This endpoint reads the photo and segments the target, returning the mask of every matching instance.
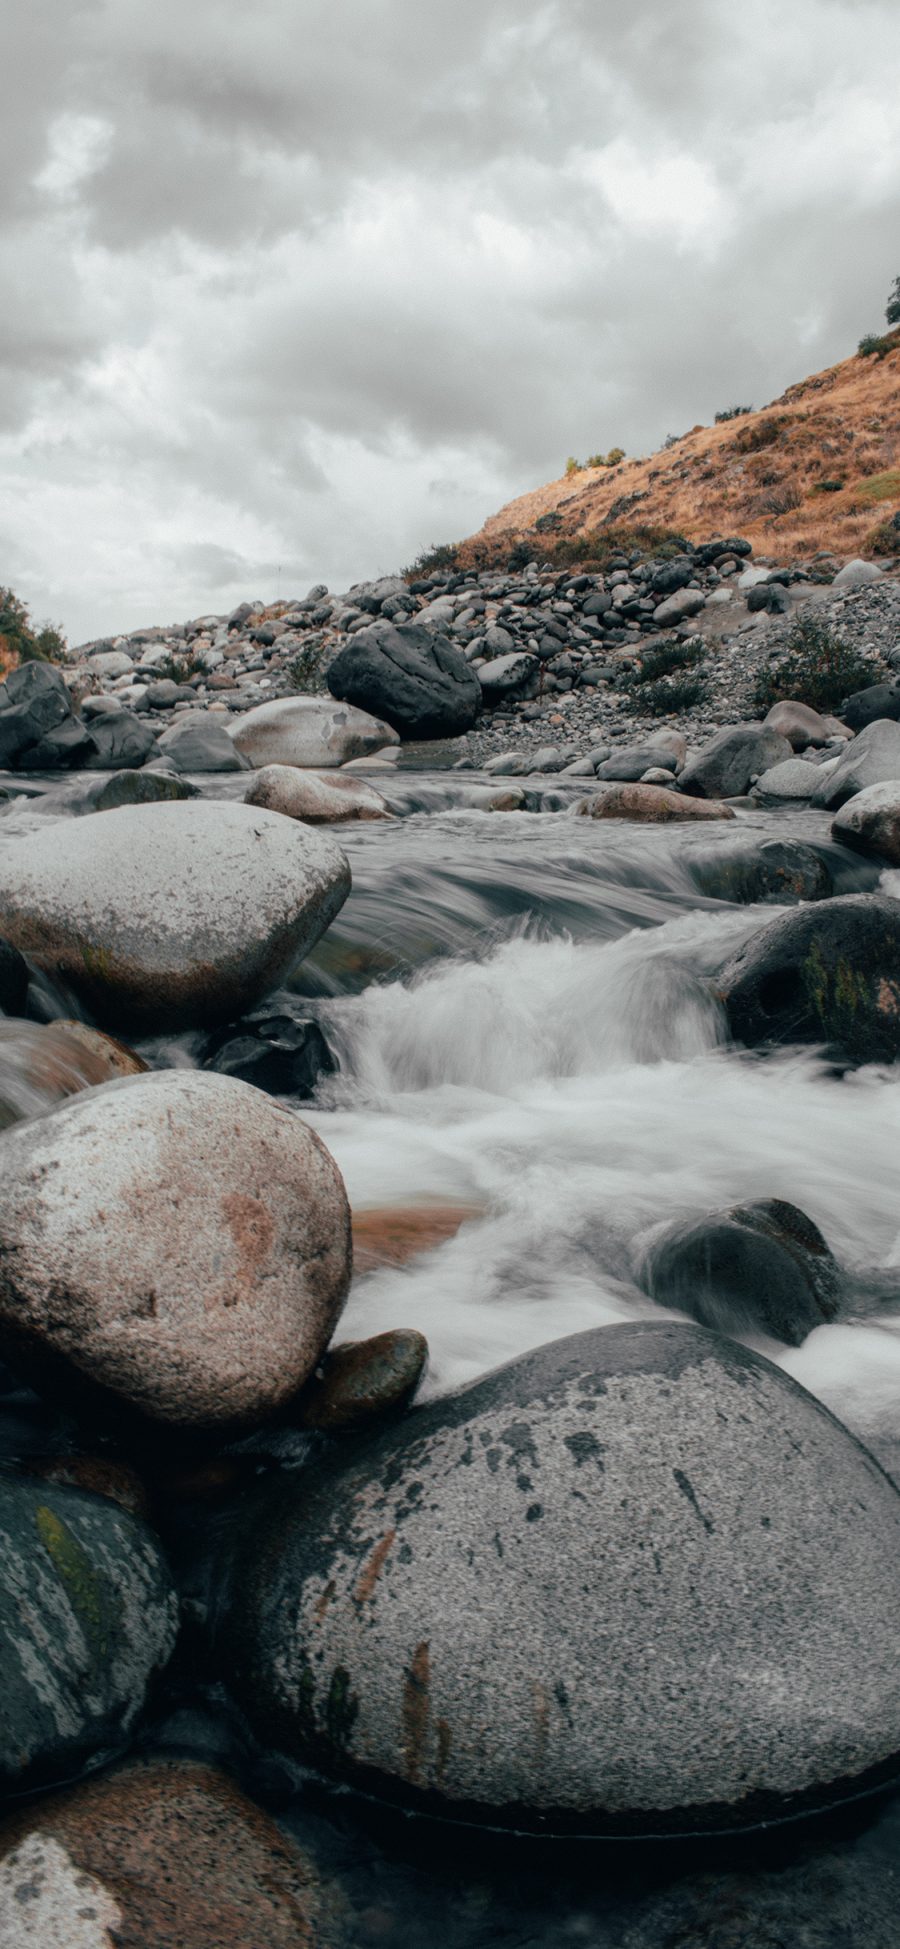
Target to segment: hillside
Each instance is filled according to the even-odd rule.
[[[585,467],[512,500],[460,548],[463,559],[494,557],[517,539],[537,535],[550,542],[619,526],[658,526],[679,531],[692,541],[736,532],[750,540],[756,552],[789,561],[828,549],[841,556],[900,553],[900,533],[894,543],[890,517],[900,511],[900,328],[880,342],[889,349],[881,356],[856,356],[790,387],[768,406],[711,427],[698,426],[646,459],[625,460],[614,467]]]

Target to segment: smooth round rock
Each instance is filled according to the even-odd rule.
[[[149,1033],[236,1019],[257,1003],[317,941],[347,897],[351,876],[345,856],[330,837],[274,814],[238,804],[199,801],[129,807],[26,836],[7,847],[0,860],[0,895],[7,938],[49,972],[63,977],[100,1021]]]
[[[900,724],[881,718],[868,725],[848,742],[834,767],[824,773],[812,803],[836,810],[850,798],[875,783],[900,781]]]
[[[673,777],[678,768],[676,754],[669,745],[648,740],[644,743],[620,747],[610,758],[595,767],[596,779],[620,782],[640,782],[648,770],[660,770]]]
[[[794,751],[798,752],[811,747],[821,747],[827,745],[833,735],[829,720],[810,706],[798,700],[779,700],[771,708],[763,721],[765,726],[787,739]]]
[[[791,757],[765,770],[757,779],[752,788],[752,796],[757,799],[792,800],[810,799],[821,782],[820,767],[797,757]]]
[[[158,739],[158,752],[172,762],[178,772],[191,773],[222,773],[245,770],[247,765],[219,718],[209,711],[191,710],[176,717]]]
[[[727,1334],[763,1332],[789,1345],[800,1346],[811,1331],[836,1317],[840,1299],[840,1271],[821,1232],[802,1210],[774,1198],[736,1207],[671,1226],[651,1242],[641,1262],[640,1282],[657,1303],[686,1313],[700,1324]]]
[[[178,1625],[178,1604],[161,1548],[144,1524],[109,1500],[68,1487],[0,1474],[0,1651],[4,1681],[0,1693],[0,1791],[12,1792],[65,1779],[83,1762],[108,1756],[124,1743],[144,1704],[152,1678],[165,1664],[174,1648]]]
[[[708,896],[742,904],[768,903],[783,904],[828,898],[833,890],[832,877],[825,859],[815,848],[800,841],[775,839],[732,852],[719,849],[707,858],[690,860],[690,874],[702,892]]]
[[[637,783],[606,786],[603,791],[578,802],[574,808],[575,813],[595,819],[624,819],[646,823],[730,821],[735,815],[731,808],[721,803],[693,797],[653,784]]]
[[[370,785],[358,777],[329,776],[284,765],[269,765],[259,771],[245,793],[245,803],[309,823],[330,823],[351,820],[384,820],[393,816],[384,798]]]
[[[0,1129],[42,1112],[80,1091],[115,1079],[119,1076],[144,1072],[148,1065],[119,1042],[79,1023],[60,1021],[44,1025],[12,1018],[0,1020]]]
[[[761,723],[746,723],[723,728],[697,753],[687,761],[680,780],[684,793],[711,799],[721,799],[743,796],[755,778],[793,755],[790,743],[769,725]]]
[[[139,770],[126,770],[113,773],[91,794],[85,809],[94,812],[114,810],[127,805],[139,805],[196,798],[199,794],[198,788],[184,779],[157,771]]]
[[[900,1497],[870,1455],[806,1393],[764,1359],[697,1327],[665,1322],[604,1328],[545,1346],[455,1395],[409,1415],[396,1427],[254,1505],[229,1580],[221,1652],[259,1739],[349,1784],[445,1816],[550,1832],[672,1832],[751,1825],[820,1806],[893,1777],[900,1766],[900,1675],[896,1654],[900,1575]]]
[[[169,1070],[106,1084],[6,1133],[0,1195],[0,1355],[78,1410],[98,1409],[131,1425],[162,1423],[196,1431],[249,1427],[267,1418],[300,1388],[325,1349],[343,1305],[350,1277],[350,1221],[343,1181],[325,1146],[301,1120],[246,1083],[207,1072]]]
[[[297,1405],[303,1426],[336,1434],[360,1427],[407,1407],[418,1387],[428,1361],[428,1345],[424,1335],[413,1329],[394,1329],[360,1342],[345,1343],[328,1351]]]
[[[900,779],[870,785],[843,804],[832,823],[832,837],[866,855],[881,858],[895,866],[900,865]]]
[[[810,1042],[827,1044],[853,1062],[892,1061],[900,1054],[900,903],[882,894],[859,894],[825,900],[775,920],[748,941],[717,977],[716,989],[725,1006],[733,1036],[751,1046],[770,1043]]]
[[[251,766],[260,768],[273,764],[290,765],[302,768],[329,769],[399,744],[398,734],[390,725],[350,706],[322,698],[299,697],[273,700],[244,713],[226,728],[236,748]]]
[[[895,681],[873,684],[855,692],[847,698],[842,708],[842,717],[853,732],[857,733],[876,721],[897,721],[900,717],[900,685]]]
[[[157,1758],[132,1764],[18,1812],[0,1833],[0,1944],[9,1949],[147,1949],[322,1949],[335,1940],[312,1870],[300,1850],[218,1770],[187,1758]]]

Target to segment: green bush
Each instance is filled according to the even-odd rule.
[[[810,491],[814,494],[828,494],[842,491],[846,481],[842,478],[822,479],[813,485]]]
[[[620,447],[613,447],[606,455],[598,453],[588,458],[587,466],[591,468],[611,468],[617,466],[625,457],[625,450]]]
[[[882,666],[864,658],[821,618],[810,615],[796,618],[786,639],[784,656],[776,663],[759,673],[751,704],[751,716],[762,717],[777,702],[784,699],[796,699],[824,712],[836,711],[850,694],[882,679],[886,673]]]
[[[740,417],[748,415],[755,409],[750,405],[736,405],[715,413],[715,424],[721,424],[726,423]]]
[[[305,694],[325,689],[324,677],[325,651],[321,637],[316,637],[304,646],[284,668],[284,674],[292,691]]]
[[[694,668],[706,658],[706,646],[699,640],[682,641],[676,638],[667,638],[656,644],[652,644],[642,653],[640,662],[625,681],[628,687],[647,685]]]
[[[564,474],[566,478],[570,478],[575,474],[582,471],[582,464],[575,457],[569,456],[565,464]]]
[[[431,574],[454,570],[459,564],[459,543],[434,545],[422,552],[409,567],[403,571],[405,579],[409,581]]]
[[[9,588],[0,588],[0,643],[21,662],[36,660],[43,661],[63,661],[67,654],[67,645],[61,629],[45,623],[39,630],[34,629],[26,606]]]
[[[705,701],[708,694],[707,684],[702,675],[694,673],[661,678],[655,682],[647,683],[640,693],[640,704],[651,716],[664,716],[675,712],[687,710]]]
[[[858,346],[858,355],[864,357],[874,356],[880,359],[885,357],[894,347],[895,341],[892,337],[885,335],[868,334],[861,339]]]

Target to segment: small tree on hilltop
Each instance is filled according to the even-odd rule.
[[[900,324],[900,276],[898,276],[888,300],[886,311],[886,319],[889,325],[895,325]]]

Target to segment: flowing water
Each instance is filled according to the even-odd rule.
[[[357,1277],[337,1337],[350,1340],[394,1326],[420,1327],[432,1348],[424,1394],[444,1392],[539,1343],[593,1326],[660,1315],[638,1282],[645,1245],[660,1223],[751,1198],[790,1199],[814,1218],[852,1279],[853,1302],[843,1319],[814,1331],[799,1349],[752,1341],[837,1413],[891,1467],[900,1456],[900,1066],[842,1073],[821,1050],[787,1049],[762,1056],[730,1046],[712,977],[728,956],[779,908],[736,905],[708,894],[709,866],[772,836],[805,839],[822,853],[841,893],[875,885],[900,898],[900,873],[879,873],[830,843],[825,815],[743,809],[732,824],[659,828],[599,823],[571,816],[572,793],[533,780],[532,811],[487,814],[466,803],[484,782],[445,776],[394,778],[384,788],[398,815],[393,822],[342,830],[354,891],[326,937],[273,1004],[318,1017],[340,1068],[299,1111],[318,1130],[342,1169],[355,1213],[422,1212],[448,1207],[436,1246]],[[723,1854],[582,1850],[521,1858],[459,1831],[437,1839],[418,1823],[387,1833],[355,1803],[293,1797],[256,1767],[255,1790],[271,1790],[281,1816],[308,1840],[351,1904],[350,1941],[412,1948],[426,1937],[463,1949],[498,1943],[526,1949],[576,1942],[614,1949],[772,1949],[900,1942],[888,1899],[900,1817],[896,1803]],[[41,803],[16,801],[0,816],[0,837],[77,810],[77,781]],[[198,1061],[199,1036],[140,1045],[156,1063]],[[43,1014],[73,1014],[71,998],[44,993]],[[734,1913],[727,1927],[715,1888],[722,1886]],[[0,1082],[9,1064],[0,1038]]]

